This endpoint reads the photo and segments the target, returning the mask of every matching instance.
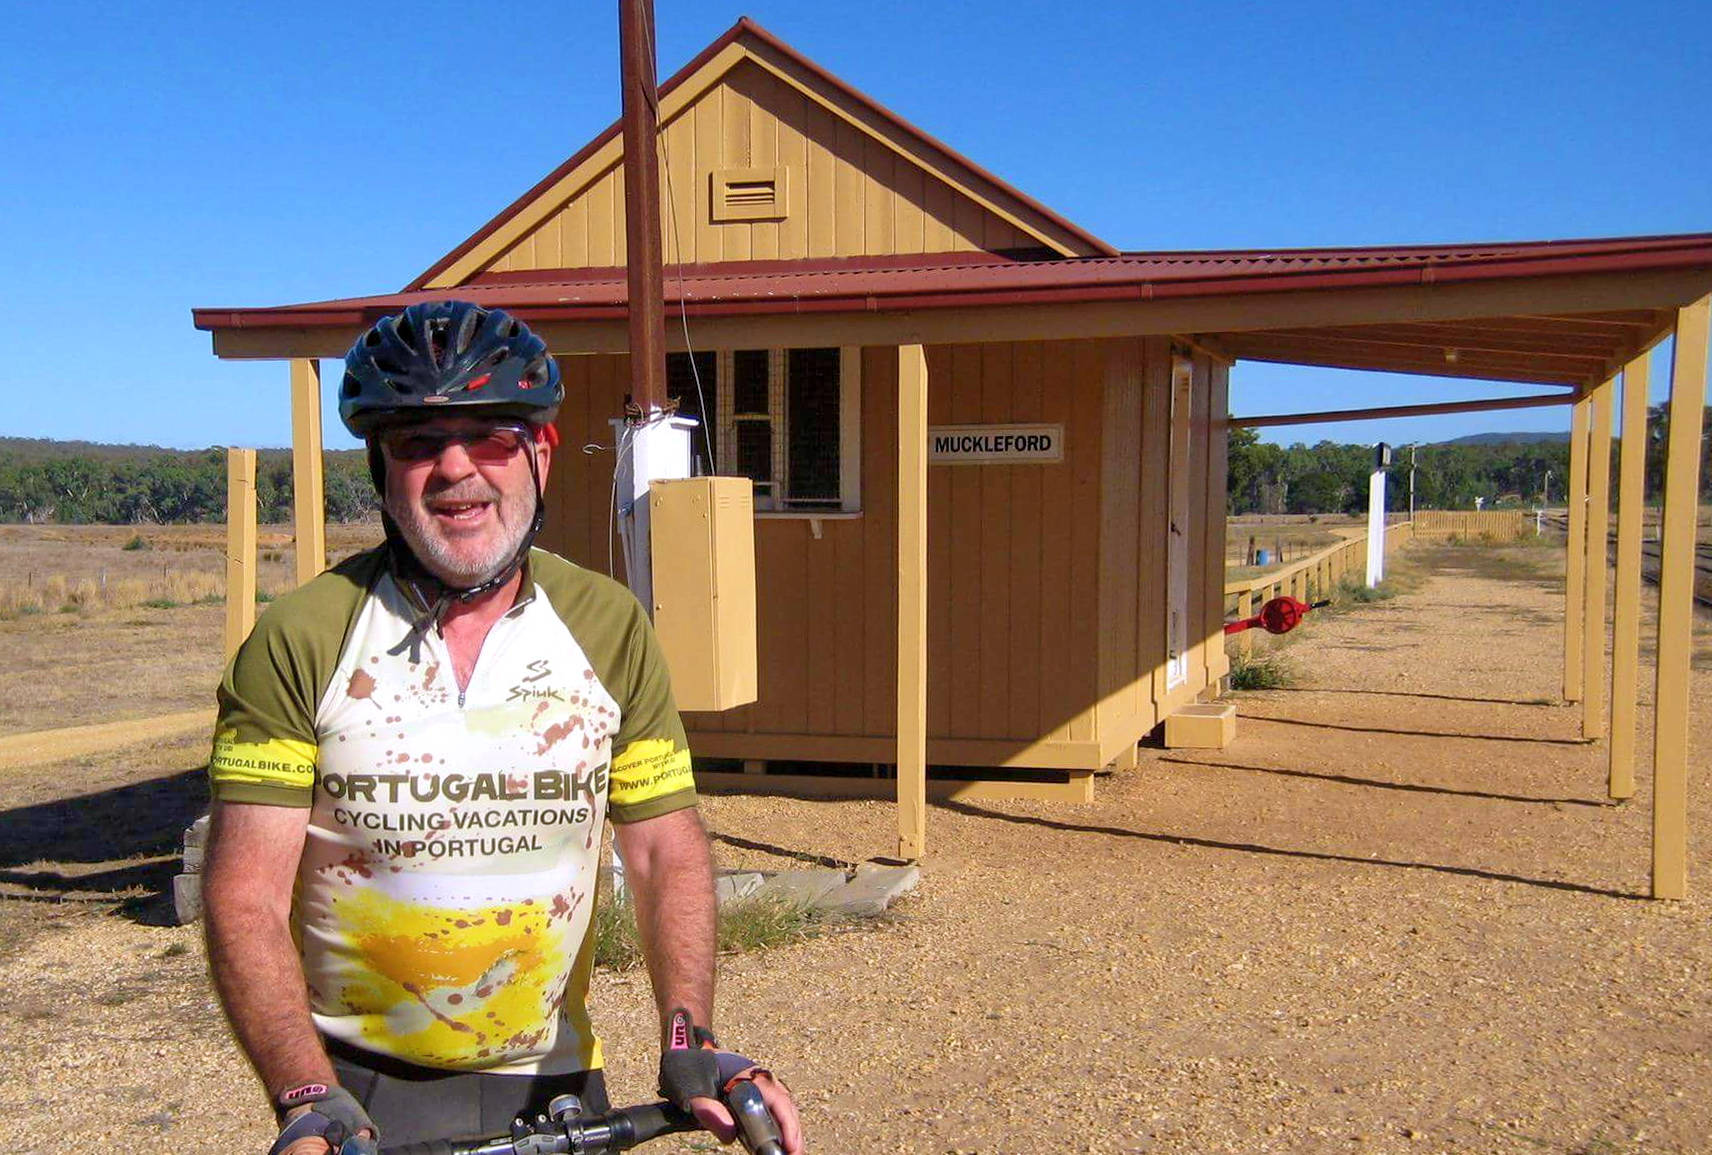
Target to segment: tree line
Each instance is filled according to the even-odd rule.
[[[227,467],[224,449],[180,450],[0,437],[0,521],[121,524],[224,522]],[[1284,446],[1261,442],[1255,430],[1238,428],[1230,430],[1227,502],[1230,513],[1362,513],[1366,508],[1373,447],[1330,442]],[[1566,439],[1422,445],[1415,450],[1414,505],[1426,509],[1473,509],[1478,496],[1487,507],[1563,504],[1568,485],[1569,445]],[[358,521],[379,513],[363,449],[324,452],[325,515],[332,521]],[[293,493],[289,450],[259,450],[257,466],[258,517],[265,523],[291,520]],[[1668,415],[1663,406],[1650,409],[1646,442],[1646,494],[1653,501],[1662,492]],[[1409,448],[1396,450],[1386,502],[1392,511],[1409,508]],[[1712,500],[1712,410],[1709,406],[1702,448],[1701,501]],[[1613,471],[1619,457],[1613,444]]]
[[[222,522],[226,519],[227,459],[223,448],[183,451],[146,447],[120,447],[0,438],[0,521],[84,524],[146,524]],[[333,521],[356,521],[379,512],[363,449],[325,452],[323,460],[326,517]],[[257,456],[258,519],[272,523],[291,521],[293,494],[290,451],[262,449]]]
[[[1369,477],[1374,465],[1374,447],[1323,441],[1311,446],[1300,443],[1287,446],[1262,443],[1256,430],[1235,428],[1230,431],[1227,507],[1232,514],[1271,513],[1363,513],[1367,510]],[[1570,448],[1567,437],[1560,440],[1457,442],[1417,446],[1414,451],[1414,497],[1416,509],[1474,509],[1478,497],[1486,508],[1564,504],[1568,488]],[[1669,421],[1667,410],[1661,406],[1649,409],[1645,478],[1646,500],[1655,501],[1662,492]],[[1386,493],[1388,510],[1399,511],[1409,508],[1410,448],[1396,446]],[[1712,500],[1712,410],[1709,406],[1703,434],[1700,488],[1701,501]],[[1620,452],[1614,439],[1612,453],[1613,485]]]

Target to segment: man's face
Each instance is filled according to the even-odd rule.
[[[550,447],[535,440],[527,425],[467,417],[436,418],[380,434],[386,469],[386,507],[414,555],[428,571],[452,588],[470,588],[496,575],[515,555],[533,519],[536,500],[527,454],[534,453],[543,485],[550,459]]]

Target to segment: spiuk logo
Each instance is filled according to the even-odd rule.
[[[547,700],[564,701],[563,697],[557,689],[546,687],[537,687],[532,685],[551,676],[551,669],[547,660],[542,659],[529,662],[527,668],[531,674],[521,679],[519,683],[509,688],[507,702]]]

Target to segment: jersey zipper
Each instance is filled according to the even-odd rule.
[[[459,710],[464,710],[469,687],[474,687],[482,670],[485,657],[503,643],[498,635],[509,629],[513,621],[521,617],[521,611],[533,597],[524,599],[497,620],[489,630],[475,659],[467,685],[458,687],[457,702]],[[434,632],[436,640],[445,651],[443,661],[456,686],[456,671],[443,635],[437,626]]]

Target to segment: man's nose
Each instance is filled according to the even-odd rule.
[[[476,467],[468,452],[468,446],[462,441],[454,439],[446,443],[434,460],[434,473],[451,481],[460,480],[476,472]]]

